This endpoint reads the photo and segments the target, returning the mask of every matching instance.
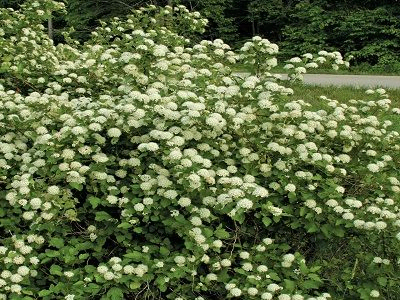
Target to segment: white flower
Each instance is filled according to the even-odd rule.
[[[23,277],[19,274],[12,274],[10,277],[10,281],[14,283],[18,283],[22,281],[23,279]]]
[[[109,160],[106,154],[102,153],[98,153],[94,155],[93,154],[92,158],[95,162],[99,163],[103,163],[108,161]]]
[[[294,57],[290,59],[289,62],[292,63],[298,63],[302,62],[302,59],[299,57]]]
[[[370,295],[370,296],[374,298],[378,298],[380,295],[379,291],[375,290],[371,290]]]
[[[247,293],[252,296],[254,296],[258,293],[258,289],[254,287],[250,287],[249,289],[248,287]]]
[[[253,267],[251,263],[245,262],[242,267],[242,269],[249,272],[250,271],[254,268]]]
[[[368,164],[367,167],[370,171],[374,173],[379,171],[379,166],[376,164],[370,163],[372,164]]]
[[[287,184],[284,189],[287,191],[291,192],[295,192],[296,188],[297,187],[293,184]]]
[[[60,191],[60,190],[58,186],[56,186],[52,185],[54,186],[49,186],[47,190],[47,192],[51,195],[58,195]]]
[[[37,209],[40,208],[40,207],[42,203],[41,199],[37,198],[34,198],[30,200],[30,205],[31,205],[33,209]]]
[[[293,262],[295,258],[296,257],[292,254],[285,254],[283,257],[283,261],[289,262]]]
[[[66,277],[70,278],[74,276],[74,273],[70,271],[65,271],[64,274]]]
[[[163,194],[165,198],[170,199],[175,199],[177,197],[178,193],[174,190],[167,190],[167,192],[166,190],[164,194]]]
[[[210,210],[206,208],[200,208],[198,212],[200,216],[200,218],[205,219],[209,218],[211,214]]]
[[[348,212],[347,212],[343,214],[342,217],[343,219],[348,220],[352,220],[354,219],[354,215],[352,213]]]
[[[147,198],[149,197],[145,198],[144,198],[142,202],[143,202],[144,205],[152,205],[154,202],[155,201],[151,198]]]
[[[164,45],[156,45],[153,50],[153,55],[156,56],[160,57],[165,56],[168,51],[168,48]]]
[[[176,256],[174,259],[175,263],[179,265],[183,265],[186,261],[185,257],[181,256]]]
[[[257,267],[257,271],[261,273],[264,273],[268,271],[268,267],[264,265],[260,265]]]
[[[225,285],[225,289],[228,290],[230,290],[234,288],[235,286],[236,288],[236,284],[232,283],[229,283]]]
[[[206,279],[209,281],[215,281],[219,278],[218,277],[217,275],[213,273],[209,273],[208,275],[207,273]]]
[[[282,288],[278,285],[273,283],[271,285],[270,283],[267,287],[267,290],[271,292],[275,292],[281,289]]]
[[[141,203],[138,203],[134,205],[134,209],[138,212],[140,212],[144,210],[145,206]]]
[[[39,259],[36,257],[31,257],[29,260],[31,264],[36,265],[39,263]]]
[[[386,223],[382,221],[379,221],[375,223],[375,227],[379,230],[382,230],[386,228],[387,226],[387,224]]]
[[[109,269],[105,266],[101,266],[97,267],[97,272],[101,274],[105,274],[108,270]]]
[[[237,207],[247,209],[251,209],[253,205],[253,202],[250,200],[246,198],[242,198],[244,199],[239,200],[237,204]]]
[[[118,137],[121,136],[121,130],[117,128],[110,128],[107,132],[108,136],[114,138],[114,137]]]
[[[223,246],[223,242],[220,240],[217,240],[213,241],[212,245],[216,248],[221,248]]]
[[[151,142],[147,144],[147,148],[148,150],[153,152],[158,150],[159,148],[158,144],[154,143],[155,142]]]
[[[24,266],[20,266],[17,271],[19,275],[24,276],[28,275],[30,270],[29,269],[28,267]]]
[[[103,274],[105,280],[113,280],[115,277],[114,273],[110,272],[107,271],[107,272]]]
[[[309,199],[305,201],[305,206],[309,208],[315,208],[316,206],[316,201],[312,199]]]
[[[190,199],[186,197],[183,197],[178,200],[178,204],[183,207],[186,207],[190,205],[191,204],[191,200]]]
[[[239,253],[240,258],[244,259],[248,259],[250,256],[249,252],[245,251],[243,251]]]
[[[133,274],[135,269],[134,267],[130,265],[127,265],[123,267],[123,270],[125,274]]]
[[[22,287],[20,285],[16,284],[12,284],[10,287],[10,292],[18,294],[21,294]]]
[[[231,261],[228,259],[222,259],[220,263],[222,265],[220,266],[227,267],[231,266]]]
[[[273,298],[273,294],[269,293],[270,292],[266,292],[262,294],[261,297],[262,300],[271,300]]]
[[[193,226],[198,226],[202,225],[202,220],[198,217],[195,216],[191,218],[190,222],[191,222]]]
[[[345,188],[341,186],[338,186],[338,188],[337,186],[335,190],[339,193],[343,194],[345,192]]]
[[[230,294],[234,297],[239,297],[242,293],[242,291],[238,288],[234,287],[236,288],[232,288],[230,291]]]
[[[118,198],[116,196],[112,195],[108,195],[106,199],[108,203],[109,202],[111,204],[116,204],[118,202]]]

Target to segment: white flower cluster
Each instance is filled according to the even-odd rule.
[[[118,257],[113,257],[108,261],[108,266],[104,264],[97,267],[97,271],[105,280],[109,281],[113,280],[117,280],[125,274],[129,275],[133,274],[139,277],[143,277],[148,271],[148,266],[144,264],[139,264],[135,267],[129,264],[121,265],[122,259]]]

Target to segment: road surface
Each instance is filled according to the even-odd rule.
[[[329,85],[340,86],[350,86],[366,88],[376,88],[380,87],[387,88],[400,88],[400,76],[386,76],[364,75],[345,75],[323,74],[304,74],[304,83],[314,85],[331,86]],[[287,74],[281,74],[283,79],[287,78]],[[239,73],[244,75],[246,73]]]

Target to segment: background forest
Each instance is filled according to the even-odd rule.
[[[330,51],[339,51],[346,56],[353,55],[352,65],[359,70],[374,70],[379,72],[400,73],[400,3],[396,0],[346,0],[342,1],[314,0],[158,0],[64,0],[67,7],[68,14],[54,16],[53,22],[54,32],[54,39],[57,43],[63,40],[61,33],[66,27],[72,26],[76,30],[73,37],[83,41],[87,39],[91,31],[100,24],[100,20],[123,16],[129,14],[130,10],[150,4],[159,5],[173,5],[182,4],[192,10],[197,10],[210,21],[208,29],[203,36],[190,37],[195,40],[221,38],[232,46],[239,45],[244,41],[255,35],[259,35],[279,45],[283,56],[291,57],[300,53],[315,52],[322,49]],[[0,7],[12,7],[16,9],[23,0],[0,0]]]

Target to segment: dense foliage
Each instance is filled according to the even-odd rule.
[[[42,24],[54,11],[63,9],[63,3],[43,0],[27,2],[20,11],[0,9],[0,192],[0,299],[20,300],[143,299],[277,299],[282,300],[371,299],[399,299],[399,204],[400,183],[398,179],[400,142],[398,132],[391,130],[392,123],[387,118],[400,109],[392,108],[384,89],[369,90],[364,100],[351,100],[350,105],[322,97],[327,109],[317,110],[303,100],[291,101],[292,91],[275,75],[268,72],[277,62],[278,46],[258,36],[254,37],[235,53],[220,39],[194,44],[175,30],[181,30],[190,35],[204,32],[205,19],[181,6],[149,7],[135,10],[125,19],[115,18],[96,29],[83,46],[66,35],[67,44],[53,45]],[[307,70],[327,62],[334,68],[346,63],[338,52],[320,51],[318,55],[308,54],[290,59],[286,65],[294,80]],[[256,66],[251,76],[236,76],[231,71],[237,62]]]
[[[67,27],[73,26],[76,31],[71,35],[82,42],[90,38],[90,32],[100,25],[100,20],[108,20],[114,17],[122,17],[128,14],[132,9],[136,9],[145,4],[164,5],[184,5],[192,11],[198,11],[210,21],[205,31],[201,36],[204,39],[211,39],[220,38],[232,44],[236,48],[245,40],[255,35],[266,37],[280,46],[282,50],[280,56],[286,58],[300,53],[313,52],[320,48],[338,50],[346,56],[354,55],[353,65],[360,69],[369,69],[372,65],[377,71],[386,72],[400,72],[400,4],[397,0],[374,1],[361,1],[357,0],[341,1],[313,0],[309,1],[301,0],[156,0],[115,0],[105,1],[89,0],[85,1],[75,0],[64,1],[68,9],[68,14],[62,15],[57,13],[53,16],[54,22],[54,38],[56,43],[63,41],[62,31]],[[25,0],[0,0],[0,7],[12,7],[16,9]],[[200,37],[192,36],[192,41],[201,41]]]

